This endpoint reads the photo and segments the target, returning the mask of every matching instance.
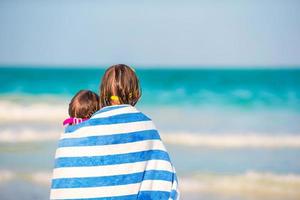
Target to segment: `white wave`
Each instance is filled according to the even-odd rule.
[[[10,180],[14,178],[15,174],[11,171],[10,170],[6,170],[2,169],[1,171],[0,169],[0,183],[2,183]]]
[[[28,180],[32,182],[36,183],[40,185],[50,186],[51,181],[52,173],[45,171],[40,171],[31,173],[19,172],[15,172],[11,170],[3,169],[4,170],[0,170],[0,183],[4,183],[15,179],[19,179]]]
[[[268,134],[248,133],[243,135],[238,133],[236,134],[229,134],[215,135],[207,133],[201,133],[197,134],[193,133],[165,133],[167,134],[162,134],[162,138],[166,143],[187,146],[201,146],[205,147],[226,148],[238,148],[249,147],[254,148],[258,147],[273,148],[282,148],[287,147],[296,148],[300,148],[300,135],[292,135],[280,134],[274,135]]]
[[[252,171],[241,174],[231,174],[233,175],[199,173],[192,175],[179,177],[179,187],[183,197],[188,196],[191,194],[198,194],[198,195],[210,193],[212,194],[236,197],[244,197],[254,199],[274,198],[279,199],[287,199],[294,200],[299,199],[300,193],[300,174],[280,174],[256,172],[250,172]],[[29,173],[19,173],[8,170],[0,170],[0,183],[14,179],[24,179],[31,182],[49,187],[51,183],[52,172],[46,171],[40,171]]]
[[[37,172],[32,174],[31,176],[31,180],[36,183],[42,185],[50,186],[52,175],[52,173],[48,172],[40,171],[42,172]]]
[[[67,102],[65,103],[58,103],[37,102],[29,104],[27,104],[17,103],[5,100],[1,100],[0,103],[0,118],[1,122],[29,122],[33,121],[46,122],[52,121],[50,122],[60,122],[65,118],[68,116],[68,107]]]
[[[60,135],[60,131],[56,130],[46,130],[48,129],[42,130],[44,131],[28,128],[22,128],[22,129],[15,131],[17,130],[5,129],[1,130],[0,135],[0,142],[5,143],[9,143],[28,142],[48,141],[51,140],[58,140],[58,139]]]
[[[275,197],[280,199],[299,199],[300,195],[300,175],[292,174],[276,174],[268,173],[248,172],[244,174],[234,175],[218,175],[198,174],[192,177],[183,177],[179,178],[180,188],[183,194],[196,193],[211,193],[221,195],[232,196],[249,197],[252,199],[258,199],[271,198]]]
[[[176,145],[191,147],[198,147],[221,148],[287,148],[300,148],[300,135],[289,135],[285,134],[277,135],[271,135],[255,133],[252,134],[248,133],[243,135],[238,133],[236,134],[229,134],[215,135],[207,133],[193,133],[187,132],[175,133],[168,133],[162,132],[161,136],[163,141],[167,144]],[[58,140],[60,136],[63,131],[63,127],[59,125],[56,126],[58,127],[52,128],[45,127],[44,129],[31,127],[20,127],[16,129],[14,128],[3,128],[0,132],[0,142],[5,143],[31,142],[48,141],[53,141]]]

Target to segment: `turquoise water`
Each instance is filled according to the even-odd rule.
[[[298,199],[300,182],[300,69],[142,69],[137,68],[136,71],[140,80],[143,96],[136,106],[151,117],[157,126],[170,153],[182,184],[183,199]],[[68,104],[72,96],[80,89],[90,89],[97,92],[104,69],[62,68],[8,68],[3,66],[0,71],[0,192],[5,199],[41,199],[47,199],[49,182],[57,139],[63,130],[61,122],[67,116]],[[20,193],[16,195],[11,185],[17,185]]]
[[[256,106],[260,106],[268,108],[277,107],[300,111],[300,69],[258,69],[254,70],[240,69],[223,70],[195,69],[137,69],[137,73],[140,79],[143,93],[143,97],[140,104],[145,105],[194,105],[217,104],[227,106],[237,106],[245,108],[252,108]],[[0,80],[2,84],[0,88],[0,94],[4,95],[11,94],[27,94],[36,95],[45,94],[71,96],[76,93],[79,89],[91,89],[97,92],[101,76],[105,73],[103,69],[80,69],[26,68],[0,68]]]

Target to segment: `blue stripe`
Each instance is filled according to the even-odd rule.
[[[133,195],[126,195],[122,196],[106,197],[92,198],[88,198],[72,199],[63,199],[66,200],[137,200],[137,195],[135,194]]]
[[[178,179],[176,175],[175,174],[174,179],[178,184]],[[173,167],[173,164],[172,165]]]
[[[137,198],[137,199],[144,200],[168,200],[170,196],[170,192],[160,191],[143,191],[141,192],[140,192]]]
[[[129,107],[132,105],[123,104],[121,105],[110,106],[104,107],[102,108],[93,114],[92,117],[100,113],[102,113],[113,110],[119,109],[120,108]]]
[[[148,171],[147,171],[136,173],[120,175],[108,176],[96,177],[74,178],[67,178],[53,179],[52,184],[52,188],[58,189],[59,188],[77,188],[94,187],[111,186],[122,185],[138,183],[142,182],[144,180],[162,180],[172,182],[174,174],[172,172],[160,170],[150,170]]]
[[[92,118],[88,120],[83,122],[76,125],[71,125],[66,127],[65,129],[65,133],[69,133],[73,132],[78,129],[83,127],[99,125],[108,125],[113,124],[126,123],[144,121],[149,121],[150,119],[142,113],[140,112],[138,113],[128,113],[111,116],[103,118]]]
[[[61,147],[82,146],[88,146],[103,145],[118,144],[134,142],[146,140],[153,140],[155,139],[160,140],[160,138],[159,133],[155,130],[146,130],[142,131],[138,131],[129,133],[118,134],[112,135],[94,136],[78,138],[71,138],[61,139],[59,142],[58,146]]]
[[[89,198],[71,199],[64,199],[67,200],[139,200],[137,199],[144,200],[168,200],[170,195],[170,192],[160,191],[141,191],[143,192],[139,192],[139,194],[129,195],[120,196],[110,197]]]
[[[91,166],[96,166],[109,165],[126,163],[130,163],[143,161],[152,160],[163,160],[170,161],[170,159],[168,153],[164,151],[158,150],[150,150],[148,151],[144,151],[131,153],[123,154],[119,154],[103,156],[97,156],[75,157],[67,157],[57,158],[55,161],[55,168],[64,167],[70,167]]]
[[[172,190],[170,194],[170,198],[174,200],[176,200],[178,196],[178,194],[177,190]]]

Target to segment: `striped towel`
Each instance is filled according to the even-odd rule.
[[[76,125],[66,127],[65,133],[61,136],[56,153],[51,190],[50,199],[70,199],[77,200],[81,199],[90,200],[119,200],[148,199],[174,200],[179,198],[179,193],[177,187],[177,177],[169,156],[152,121],[133,106],[124,104],[126,105],[106,106],[97,112],[88,120]]]

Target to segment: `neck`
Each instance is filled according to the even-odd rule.
[[[111,105],[120,105],[120,103],[117,99],[117,101],[115,100],[113,101],[111,101]]]

